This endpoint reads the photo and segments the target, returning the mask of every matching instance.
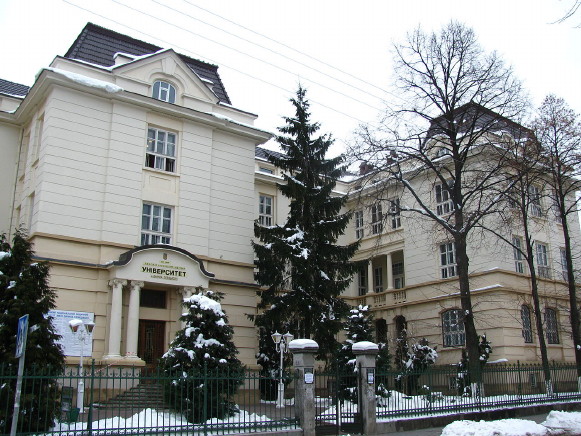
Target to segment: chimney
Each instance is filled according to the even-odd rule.
[[[359,175],[364,175],[372,171],[374,167],[372,166],[374,165],[367,163],[369,162],[362,162],[359,167]]]

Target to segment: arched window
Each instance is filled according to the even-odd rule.
[[[465,344],[465,333],[462,310],[458,309],[453,309],[442,313],[443,343],[445,347],[462,346]]]
[[[175,103],[176,93],[174,86],[164,81],[155,81],[153,87],[153,92],[152,97],[159,100],[171,103]]]
[[[554,309],[546,308],[545,311],[545,322],[546,336],[548,344],[559,344],[559,340],[557,318],[557,314]]]
[[[387,323],[385,319],[379,319],[375,321],[376,333],[376,341],[379,343],[386,343],[387,341],[387,336],[388,330]]]
[[[532,343],[533,341],[532,325],[531,320],[531,311],[528,305],[522,305],[521,308],[522,331],[522,335],[525,343]]]

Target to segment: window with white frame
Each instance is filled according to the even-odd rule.
[[[549,308],[545,308],[545,326],[547,342],[549,344],[559,344],[559,339],[557,318],[557,314],[556,310]]]
[[[355,211],[354,215],[355,225],[355,234],[357,239],[360,239],[364,237],[364,215],[363,210],[357,210],[359,211]]]
[[[358,295],[361,296],[366,294],[367,292],[367,268],[365,267],[360,267],[358,271]]]
[[[173,210],[171,207],[147,203],[143,203],[141,226],[141,245],[160,244],[171,244],[172,220]]]
[[[175,172],[176,168],[176,134],[156,128],[149,128],[148,131],[147,145],[145,165],[150,168],[157,169],[169,172]]]
[[[512,239],[513,249],[513,253],[515,265],[515,271],[519,273],[524,273],[525,269],[524,270],[523,249],[523,245],[522,238],[518,236],[513,236]]]
[[[541,198],[540,191],[538,187],[534,185],[530,185],[528,188],[530,208],[530,212],[531,216],[536,217],[542,217],[542,211]]]
[[[568,281],[568,274],[567,257],[565,248],[560,247],[560,255],[561,267],[562,277],[564,281]]]
[[[447,186],[443,184],[438,184],[435,186],[436,208],[437,215],[442,216],[451,213],[453,209],[453,202],[450,195],[450,191],[453,186],[453,181],[448,181]]]
[[[549,266],[549,262],[548,249],[547,245],[543,243],[537,242],[536,244],[537,272],[539,277],[544,278],[551,279],[551,272]]]
[[[259,195],[259,224],[263,226],[273,226],[273,197],[266,195]]]
[[[382,212],[382,204],[378,203],[371,206],[371,226],[372,234],[380,234],[383,229],[383,225],[382,221],[383,217]]]
[[[375,267],[374,270],[374,289],[376,293],[382,292],[383,290],[383,271],[382,267]]]
[[[533,341],[532,323],[531,318],[531,308],[527,305],[521,305],[522,335],[525,343],[532,343]]]
[[[159,100],[171,103],[175,103],[176,95],[176,91],[174,86],[167,82],[163,81],[155,81],[153,87],[152,97]]]
[[[390,200],[389,199],[390,205],[391,225],[391,229],[396,229],[401,227],[400,199],[399,198],[395,198]]]
[[[397,262],[392,264],[393,283],[393,287],[396,289],[400,289],[404,287],[405,286],[404,269],[404,263],[402,262]]]
[[[465,343],[465,333],[462,310],[458,309],[453,309],[443,312],[442,315],[443,343],[445,347],[463,346]]]
[[[456,276],[457,275],[455,245],[454,241],[446,243],[440,244],[440,255],[441,277],[444,279]]]

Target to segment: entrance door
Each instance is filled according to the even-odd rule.
[[[165,321],[143,320],[139,320],[138,356],[146,362],[146,368],[149,372],[156,368],[159,359],[165,352]]]

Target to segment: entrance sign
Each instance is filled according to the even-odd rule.
[[[49,310],[48,316],[52,317],[52,322],[57,334],[62,338],[55,342],[61,346],[65,356],[81,356],[81,347],[83,347],[83,356],[92,356],[92,340],[88,340],[83,342],[78,340],[69,327],[69,320],[76,319],[83,321],[83,323],[94,322],[94,313],[90,312],[83,312],[59,310]],[[92,333],[88,335],[92,338]]]
[[[28,331],[29,315],[27,314],[19,318],[17,330],[16,350],[15,355],[16,358],[20,358],[22,355],[26,345],[27,335]]]

